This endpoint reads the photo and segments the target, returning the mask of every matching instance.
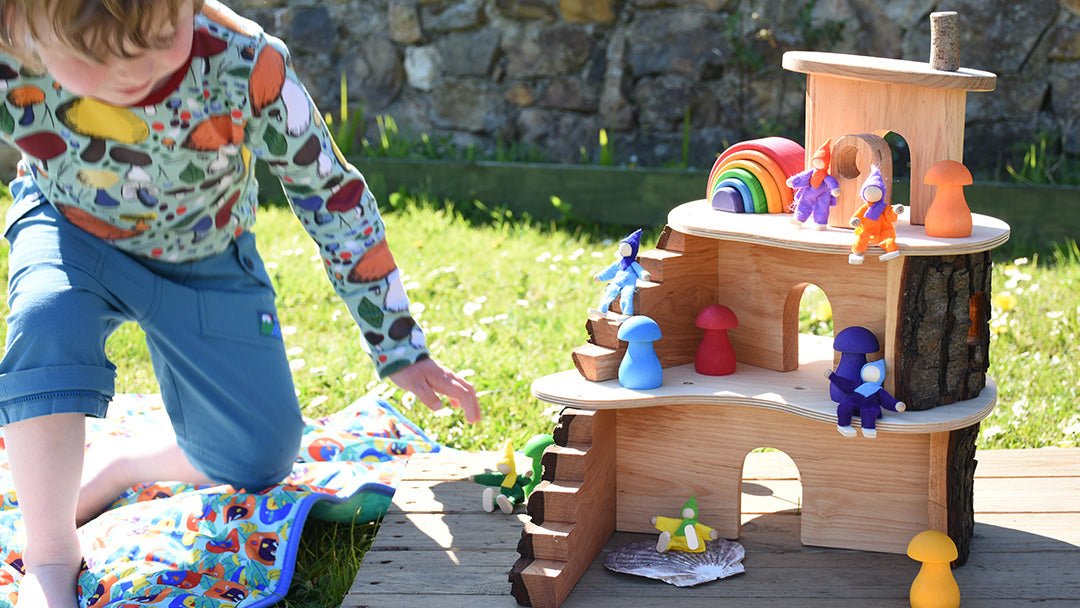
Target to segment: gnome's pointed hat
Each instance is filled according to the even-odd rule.
[[[870,172],[867,178],[860,187],[860,196],[866,201],[871,203],[870,207],[864,215],[867,219],[877,220],[888,204],[885,196],[886,192],[885,184],[879,168],[876,164],[871,166]],[[867,200],[866,195],[866,190],[872,187],[877,187],[881,193],[880,199],[874,202]]]
[[[830,168],[832,151],[831,150],[832,139],[829,138],[815,151],[811,158],[810,165],[814,170],[811,176],[811,186],[814,188],[819,188]],[[817,169],[814,165],[815,160],[821,160],[823,164],[823,169]]]
[[[642,232],[642,229],[638,229],[629,235],[623,238],[620,242],[629,244],[631,248],[631,254],[622,258],[620,268],[624,269],[630,266],[636,259],[638,254]]]

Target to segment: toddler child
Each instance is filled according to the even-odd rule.
[[[295,214],[317,244],[331,282],[357,323],[380,377],[389,378],[434,410],[445,395],[473,423],[481,417],[475,391],[468,382],[429,358],[422,332],[413,318],[374,198],[360,173],[344,160],[295,72],[284,44],[214,0],[0,0],[0,138],[24,152],[3,234],[10,244],[6,351],[0,364],[0,420],[27,537],[18,607],[73,607],[80,559],[76,525],[93,517],[128,486],[150,479],[227,484],[254,492],[283,480],[297,455],[303,424],[278,323],[272,286],[250,233],[258,204],[253,164],[261,158],[281,180]],[[84,416],[104,416],[114,391],[115,369],[104,353],[105,340],[123,321],[137,321],[143,329],[175,436],[88,453],[84,470]]]

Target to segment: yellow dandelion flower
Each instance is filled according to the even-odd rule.
[[[1003,311],[1007,312],[1015,309],[1018,304],[1018,299],[1011,293],[1006,291],[1004,292],[996,293],[992,298],[992,302],[993,306]]]
[[[827,321],[832,319],[832,313],[830,301],[825,300],[816,307],[815,314],[815,319],[822,321]]]

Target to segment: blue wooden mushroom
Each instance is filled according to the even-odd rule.
[[[621,324],[617,337],[629,344],[620,364],[618,377],[620,385],[625,388],[640,390],[659,388],[662,383],[662,367],[653,347],[653,342],[661,338],[661,331],[656,322],[648,317],[639,315],[632,317]]]

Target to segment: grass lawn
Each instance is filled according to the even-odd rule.
[[[300,401],[309,417],[333,412],[367,392],[380,392],[443,444],[466,450],[491,450],[508,437],[520,445],[534,433],[550,431],[555,410],[531,397],[529,386],[535,378],[572,366],[569,350],[586,341],[585,310],[597,302],[602,290],[590,277],[614,259],[615,243],[626,231],[524,222],[495,211],[482,211],[483,221],[471,221],[447,206],[396,194],[383,201],[390,243],[405,277],[416,318],[425,326],[434,358],[467,374],[480,393],[485,420],[469,427],[460,412],[447,408],[434,414],[393,387],[377,380],[361,347],[359,332],[326,280],[315,246],[286,207],[263,208],[256,230],[260,250],[278,289],[279,310]],[[999,252],[993,276],[993,312],[990,374],[1000,387],[998,409],[983,423],[979,443],[982,449],[1080,445],[1080,368],[1069,347],[1080,342],[1080,253],[1075,245],[1042,253],[1008,250]],[[305,534],[293,587],[283,606],[299,607],[338,606],[375,531],[372,526],[349,526],[312,522]],[[107,342],[108,351],[118,370],[118,392],[154,392],[158,391],[140,329],[127,323]],[[830,332],[829,306],[809,290],[804,298],[803,325],[808,330]],[[655,229],[642,238],[642,249],[652,248],[659,232]],[[0,267],[6,277],[6,247],[0,250]]]

